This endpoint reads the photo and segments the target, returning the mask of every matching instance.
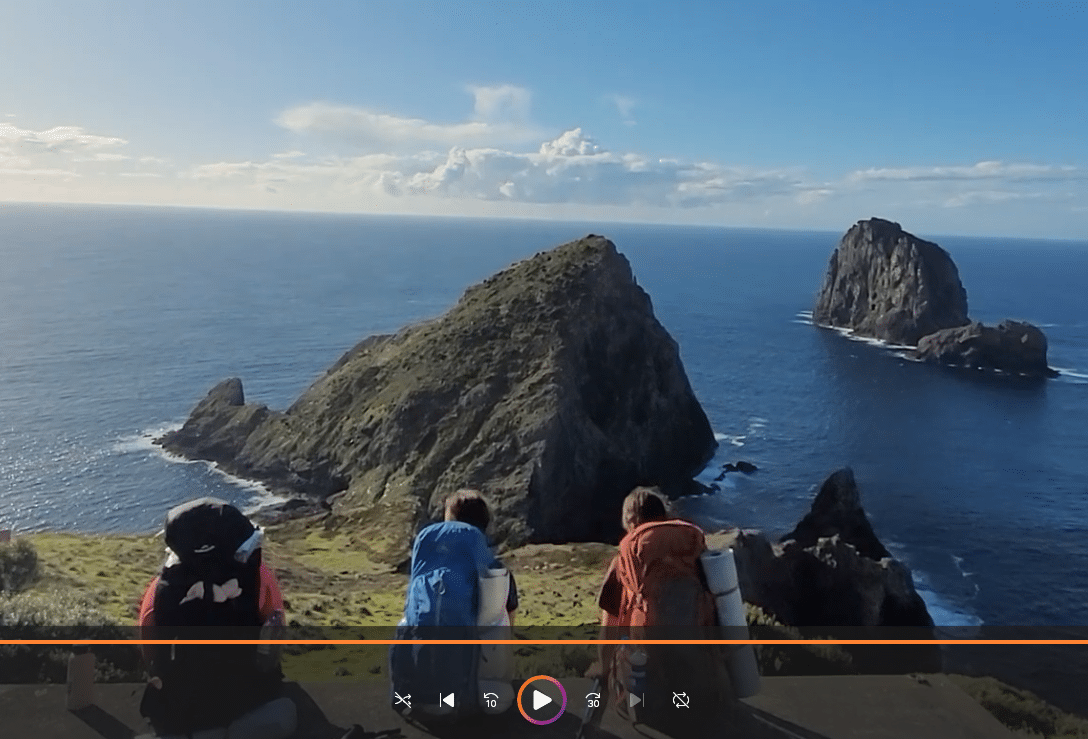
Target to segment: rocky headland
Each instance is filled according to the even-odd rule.
[[[419,523],[437,518],[445,495],[464,486],[486,490],[495,509],[494,539],[510,547],[532,542],[607,541],[618,540],[621,499],[636,485],[656,485],[671,496],[699,491],[691,479],[711,457],[717,445],[705,413],[693,393],[673,339],[655,318],[649,296],[637,285],[628,262],[608,239],[592,235],[528,258],[468,289],[449,313],[391,335],[369,337],[347,352],[285,412],[246,402],[240,379],[225,379],[198,404],[183,427],[158,440],[170,453],[214,462],[229,473],[285,490],[330,500],[333,513],[363,522],[382,520],[387,531],[405,542],[402,558]]]
[[[916,348],[913,355],[920,359],[951,365],[1038,377],[1057,375],[1047,364],[1047,339],[1041,330],[1027,322],[1005,321],[994,328],[969,320],[967,294],[959,278],[958,269],[948,253],[938,245],[905,232],[898,223],[874,218],[858,222],[846,232],[832,256],[813,311],[813,322],[822,326],[849,329],[853,334]]]

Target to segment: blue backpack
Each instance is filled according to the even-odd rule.
[[[483,532],[473,525],[454,521],[430,525],[419,533],[413,545],[411,575],[407,593],[403,619],[397,630],[397,639],[477,639],[478,575],[496,562]],[[397,644],[390,648],[391,701],[397,711],[415,716],[462,716],[480,711],[477,676],[480,648],[478,644],[439,645]],[[411,710],[396,698],[410,695]],[[454,706],[448,705],[451,692]]]

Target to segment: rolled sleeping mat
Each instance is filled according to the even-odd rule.
[[[509,577],[506,569],[491,569],[479,576],[479,604],[477,625],[485,627],[509,623],[506,608],[509,587]]]
[[[732,548],[719,551],[705,551],[700,558],[709,589],[716,596],[728,593],[739,586],[738,577]]]
[[[509,617],[506,608],[509,586],[509,575],[505,569],[497,568],[489,570],[479,577],[479,591],[480,605],[478,617],[479,638],[483,641],[512,638]],[[483,690],[484,681],[509,682],[513,679],[514,665],[513,646],[509,644],[493,643],[483,643],[480,648],[480,654],[478,666],[478,678],[480,686],[481,706],[488,710],[483,694],[487,692],[504,695],[496,690]]]
[[[745,606],[739,595],[739,591],[733,591],[733,593],[717,596],[715,602],[719,625],[727,628],[724,638],[731,639],[744,639],[748,637]]]
[[[739,584],[733,551],[727,550],[706,552],[700,557],[709,587],[715,594],[715,603],[719,625],[730,629],[729,638],[748,638],[746,612],[739,588]],[[757,663],[752,645],[741,645],[731,650],[727,663],[735,695],[739,698],[749,698],[760,692],[760,677]]]
[[[501,714],[510,709],[515,699],[515,694],[510,681],[496,680],[479,680],[479,699],[481,707],[486,714]]]
[[[480,631],[479,638],[484,642],[480,647],[480,657],[478,667],[478,677],[481,682],[487,680],[509,681],[513,679],[514,666],[513,651],[513,645],[502,643],[486,643],[490,639],[510,639],[509,626],[502,626]]]
[[[743,645],[732,651],[727,662],[727,669],[731,678],[735,695],[742,699],[752,697],[758,694],[761,689],[760,674],[754,650],[752,645]]]

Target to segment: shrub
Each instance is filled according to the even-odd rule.
[[[22,539],[12,543],[0,544],[0,593],[10,593],[22,590],[36,580],[38,575],[38,559],[36,549],[29,541]]]
[[[76,641],[87,639],[116,640],[117,644],[95,645],[97,681],[133,682],[142,680],[142,669],[139,653],[135,645],[125,644],[134,634],[132,628],[120,625],[71,590],[54,588],[49,590],[10,594],[0,592],[0,638],[7,640],[38,639],[60,639]],[[62,683],[66,680],[67,662],[70,650],[65,646],[0,644],[0,681],[10,683]]]
[[[765,676],[786,675],[808,675],[851,674],[856,672],[851,655],[841,647],[833,644],[821,645],[804,643],[795,645],[783,644],[763,644],[756,646],[757,660],[761,674]],[[751,639],[798,640],[804,638],[798,629],[783,624],[757,606],[745,603]]]
[[[950,679],[1018,736],[1060,739],[1088,736],[1088,719],[1072,714],[1065,713],[1045,702],[1033,693],[1007,685],[991,677],[973,677],[951,674]]]

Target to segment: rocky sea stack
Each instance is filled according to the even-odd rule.
[[[817,324],[851,329],[857,334],[898,344],[914,346],[924,336],[938,330],[969,324],[966,291],[960,281],[957,268],[948,253],[936,244],[918,238],[904,231],[899,224],[876,218],[856,223],[846,233],[833,253],[813,313],[813,319]]]
[[[1007,321],[994,328],[969,320],[967,294],[952,258],[942,247],[904,231],[898,223],[874,218],[859,222],[848,230],[833,253],[812,314],[817,325],[849,329],[853,334],[917,348],[915,357],[940,363],[1040,377],[1057,374],[1047,366],[1047,339],[1040,329],[1028,323]]]
[[[909,568],[893,558],[877,537],[861,505],[860,493],[851,469],[843,468],[830,475],[821,487],[809,511],[796,528],[775,544],[756,531],[736,531],[723,543],[734,546],[743,600],[755,604],[783,623],[802,628],[879,628],[920,629],[913,637],[923,636],[935,625],[922,598],[916,590]]]
[[[1022,375],[1055,377],[1058,373],[1047,366],[1048,343],[1045,334],[1037,327],[1029,323],[1016,321],[1002,321],[998,326],[992,327],[976,322],[957,328],[938,331],[924,337],[919,341],[915,355],[919,358],[949,364],[981,369],[999,370]]]
[[[671,496],[692,492],[692,478],[712,456],[716,443],[706,416],[691,389],[675,342],[654,316],[649,296],[635,283],[629,263],[606,238],[591,235],[518,263],[469,289],[447,314],[389,335],[369,337],[347,352],[285,412],[245,403],[240,380],[225,380],[200,402],[182,429],[161,438],[163,448],[186,457],[213,461],[228,472],[284,490],[332,499],[333,515],[381,522],[386,531],[409,540],[419,522],[439,517],[443,498],[460,487],[480,487],[494,503],[494,539],[512,546],[524,543],[616,539],[622,498],[635,484],[658,485]]]

